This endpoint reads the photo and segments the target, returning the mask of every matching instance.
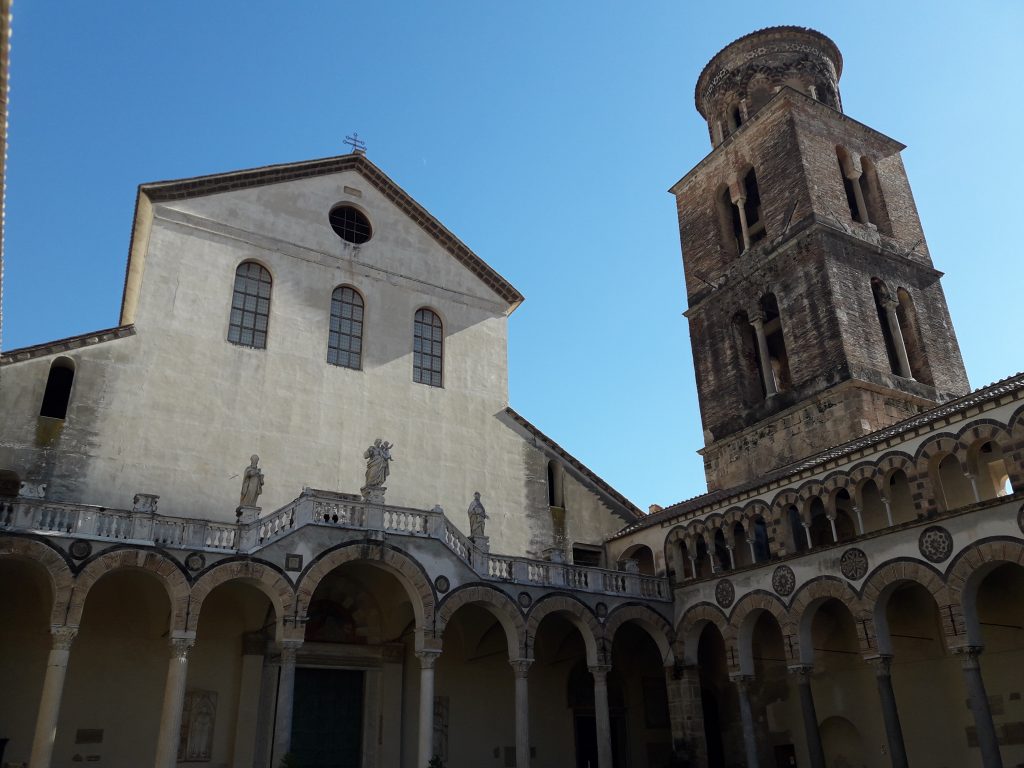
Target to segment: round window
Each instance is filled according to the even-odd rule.
[[[339,205],[332,209],[329,214],[330,225],[337,235],[344,241],[358,245],[367,242],[372,235],[372,229],[369,221],[366,216],[357,209],[349,205]]]

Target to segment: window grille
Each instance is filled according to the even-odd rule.
[[[437,314],[428,309],[420,309],[415,313],[414,330],[414,381],[436,387],[442,387],[443,343],[443,330],[441,321]]]
[[[363,244],[369,240],[372,234],[372,229],[368,218],[354,207],[346,205],[340,205],[331,210],[329,214],[329,222],[334,231],[339,237],[347,242],[357,245]]]
[[[228,341],[239,345],[262,349],[266,347],[272,280],[269,272],[263,267],[253,262],[244,262],[236,268],[228,337]]]
[[[343,286],[335,289],[332,295],[330,323],[327,359],[328,363],[357,370],[361,368],[361,357],[364,305],[362,297],[351,287]]]

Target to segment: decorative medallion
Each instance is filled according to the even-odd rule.
[[[532,597],[528,593],[524,592],[520,592],[517,597],[517,600],[519,604],[523,609],[527,609],[532,603]]]
[[[953,548],[953,539],[948,530],[941,526],[931,526],[923,530],[919,538],[919,549],[924,558],[933,563],[940,563],[946,560],[951,556]]]
[[[780,565],[774,571],[772,575],[772,585],[777,594],[784,597],[792,594],[795,588],[795,575],[792,569],[786,565]]]
[[[199,552],[192,552],[185,558],[185,565],[188,570],[195,573],[205,567],[205,558],[203,554]]]
[[[450,588],[450,581],[445,575],[439,575],[434,581],[434,585],[438,592],[442,594],[447,593]]]
[[[287,553],[285,556],[285,561],[284,566],[286,571],[295,572],[299,572],[302,570],[304,561],[303,555],[298,553]]]
[[[715,591],[715,599],[722,608],[727,608],[731,606],[735,599],[735,588],[731,581],[727,579],[722,579],[716,584]]]
[[[843,553],[840,560],[840,568],[842,575],[851,581],[857,581],[863,578],[867,574],[868,566],[868,560],[866,555],[860,548],[850,548]]]
[[[92,547],[90,542],[83,540],[74,540],[69,547],[69,553],[72,558],[76,560],[83,560],[90,556],[92,551]]]
[[[595,607],[595,611],[597,618],[603,621],[607,616],[608,614],[608,609],[606,604],[602,602],[598,602]]]

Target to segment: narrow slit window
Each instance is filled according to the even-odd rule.
[[[363,300],[359,293],[349,286],[342,286],[335,289],[332,296],[327,360],[330,364],[353,369],[361,369],[361,359],[364,305]]]
[[[437,314],[428,309],[420,309],[415,313],[414,328],[414,382],[436,387],[442,387],[443,355],[443,329],[441,321]]]
[[[58,358],[51,365],[48,375],[39,415],[43,417],[65,420],[66,418],[75,374],[74,362],[66,358]]]
[[[244,262],[236,268],[228,335],[229,342],[243,346],[262,349],[266,347],[272,281],[269,271],[255,262]]]

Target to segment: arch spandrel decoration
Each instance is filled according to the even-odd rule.
[[[96,582],[109,573],[124,569],[145,571],[156,577],[166,589],[171,605],[171,613],[169,629],[173,632],[186,632],[190,593],[189,584],[177,563],[157,551],[134,549],[119,549],[101,554],[89,562],[78,575],[68,613],[67,625],[79,626],[89,592]]]

